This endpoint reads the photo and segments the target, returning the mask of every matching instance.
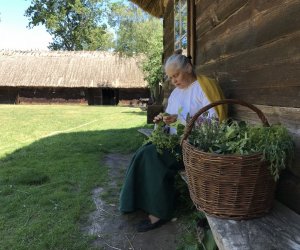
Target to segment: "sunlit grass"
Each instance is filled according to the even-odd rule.
[[[133,108],[49,105],[28,105],[21,106],[0,105],[0,243],[2,249],[89,249],[91,240],[80,230],[86,219],[88,212],[94,209],[90,194],[93,188],[105,185],[107,174],[107,168],[101,163],[103,155],[109,152],[118,152],[127,153],[132,152],[143,142],[143,137],[137,132],[137,128],[145,125],[146,118],[145,113]]]

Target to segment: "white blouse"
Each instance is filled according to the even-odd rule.
[[[198,81],[194,81],[191,85],[184,89],[176,88],[173,90],[168,100],[168,104],[166,110],[167,113],[172,115],[177,114],[178,116],[178,120],[184,125],[186,125],[186,120],[188,113],[192,116],[203,107],[210,103],[202,89]],[[216,116],[215,108],[211,108],[208,112],[208,117]],[[171,131],[171,133],[176,133],[176,131]]]

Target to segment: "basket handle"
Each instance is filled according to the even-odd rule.
[[[248,103],[241,100],[235,99],[223,99],[209,104],[200,109],[191,119],[188,123],[185,128],[183,137],[181,143],[182,144],[184,140],[186,140],[189,135],[190,134],[195,122],[198,118],[201,115],[213,107],[223,104],[238,104],[247,107],[252,110],[257,114],[261,121],[263,125],[263,126],[268,127],[270,126],[266,118],[260,109],[259,109],[253,105]]]

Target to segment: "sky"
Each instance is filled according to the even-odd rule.
[[[40,25],[35,27],[31,29],[27,28],[29,22],[27,17],[24,16],[25,11],[30,5],[31,0],[0,0],[0,49],[27,50],[48,50],[47,46],[52,39],[50,35],[46,31],[45,27]]]

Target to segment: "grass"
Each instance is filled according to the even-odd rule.
[[[209,227],[205,227],[205,229],[203,232],[203,238],[201,244],[198,240],[197,231],[197,224],[199,220],[205,218],[205,213],[197,211],[190,198],[188,188],[186,183],[182,180],[180,176],[178,176],[175,178],[177,191],[179,195],[177,203],[177,217],[181,218],[180,222],[181,234],[176,250],[216,250],[217,248],[211,231]]]
[[[133,108],[84,106],[27,105],[23,106],[0,105],[0,241],[1,249],[90,249],[91,238],[81,232],[82,223],[87,219],[87,214],[95,208],[91,200],[91,190],[96,187],[105,185],[107,174],[107,168],[101,163],[103,155],[109,152],[118,152],[127,153],[132,152],[143,142],[143,136],[137,133],[137,128],[145,125],[146,118],[145,113]]]

